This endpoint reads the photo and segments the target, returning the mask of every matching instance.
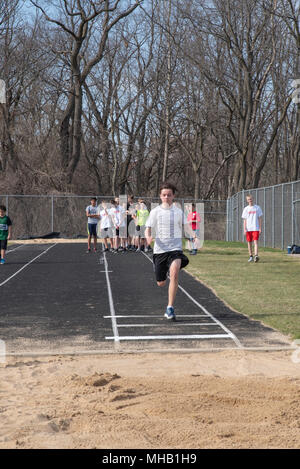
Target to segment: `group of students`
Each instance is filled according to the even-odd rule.
[[[134,203],[132,195],[128,195],[127,203],[120,204],[120,199],[117,197],[113,199],[108,204],[106,200],[103,200],[100,206],[97,206],[97,200],[93,197],[90,202],[90,205],[86,207],[87,224],[88,232],[88,243],[87,252],[91,252],[92,238],[94,246],[92,250],[97,251],[97,245],[98,231],[100,231],[99,237],[103,239],[104,251],[109,251],[115,253],[130,251],[141,252],[139,251],[152,252],[152,247],[146,244],[145,233],[145,225],[149,216],[149,212],[143,199],[139,198],[137,203]],[[97,229],[100,222],[100,230]]]

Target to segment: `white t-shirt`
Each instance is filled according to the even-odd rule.
[[[155,239],[154,250],[154,254],[158,254],[171,251],[182,250],[183,225],[187,223],[187,221],[181,209],[172,204],[170,207],[165,208],[160,205],[153,209],[150,213],[145,226],[151,228],[151,236]]]
[[[259,219],[263,214],[261,209],[260,206],[256,205],[250,206],[249,205],[244,208],[242,215],[242,218],[247,220],[246,225],[247,232],[248,231],[259,231]]]
[[[113,222],[115,226],[124,227],[125,227],[125,215],[126,217],[125,209],[119,205],[114,207],[113,207],[109,210],[109,214],[111,215]]]
[[[99,207],[90,205],[86,207],[86,213],[88,214],[95,215],[99,215]],[[99,218],[92,218],[88,217],[88,223],[91,224],[97,224],[99,222]]]
[[[110,228],[111,226],[111,224],[109,210],[104,210],[104,209],[100,211],[101,221],[101,229]]]

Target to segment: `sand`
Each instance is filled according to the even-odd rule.
[[[0,364],[0,448],[69,449],[109,448],[113,449],[206,448],[300,448],[300,352],[296,351],[263,351],[227,350],[215,352],[181,353],[142,353],[122,354],[118,353],[74,356],[6,357],[6,363]]]

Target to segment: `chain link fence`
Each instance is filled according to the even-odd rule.
[[[0,204],[6,206],[7,212],[13,223],[13,239],[29,239],[51,237],[59,236],[61,238],[73,239],[87,237],[87,220],[85,212],[86,207],[90,204],[91,196],[63,195],[0,195]],[[198,203],[202,203],[204,207],[204,239],[213,240],[225,240],[226,232],[226,200],[209,200],[205,201],[201,200],[176,198],[175,201],[184,209],[184,204]],[[151,209],[151,205],[160,203],[160,198],[142,197],[149,211]],[[97,198],[98,205],[105,201],[108,203],[115,197],[111,196],[92,196]],[[135,203],[139,197],[134,197]]]
[[[254,199],[254,203],[260,206],[263,212],[262,232],[259,243],[265,247],[269,247],[285,249],[289,245],[300,244],[300,180],[295,182],[282,184],[268,187],[242,191],[236,194],[227,200],[227,218],[226,241],[245,241],[242,219],[242,214],[243,208],[247,205],[246,196],[251,193]]]

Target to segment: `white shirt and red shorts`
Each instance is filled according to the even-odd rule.
[[[259,229],[260,231],[259,223],[259,219],[263,214],[261,209],[259,205],[255,205],[251,206],[249,205],[244,208],[242,215],[242,219],[246,219],[246,239],[248,242],[257,241],[259,238]]]

